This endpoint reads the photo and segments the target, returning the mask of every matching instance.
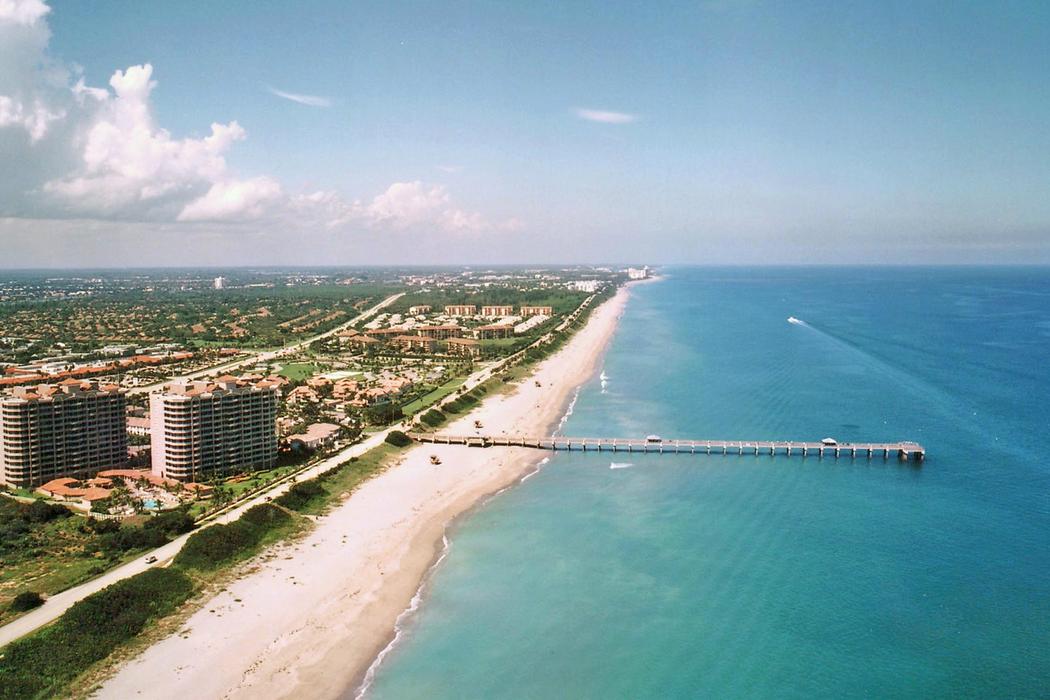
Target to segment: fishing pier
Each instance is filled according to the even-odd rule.
[[[589,438],[554,436],[536,438],[509,436],[488,436],[482,435],[464,436],[424,433],[410,433],[409,437],[418,442],[476,447],[520,447],[556,451],[585,451],[620,453],[755,455],[812,456],[857,459],[888,458],[895,457],[902,461],[924,461],[926,452],[923,446],[914,442],[842,443],[827,440],[821,441],[737,441],[666,439],[652,437],[640,439],[622,438]]]

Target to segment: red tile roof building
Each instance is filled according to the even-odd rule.
[[[277,457],[276,423],[277,394],[274,388],[250,384],[229,376],[210,381],[172,383],[167,391],[150,396],[152,470],[155,475],[180,481],[199,481],[218,475],[273,467]]]
[[[448,348],[448,353],[454,355],[460,355],[474,357],[480,356],[480,345],[478,341],[470,338],[451,338],[447,340]]]
[[[126,401],[125,392],[115,385],[101,385],[69,379],[60,384],[16,388],[11,395],[0,398],[0,482],[17,487],[34,487],[57,478],[91,475],[103,468],[124,466],[129,458],[125,419]]]

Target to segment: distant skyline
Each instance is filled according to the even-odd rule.
[[[646,4],[590,3],[256,3],[0,0],[0,268],[591,263],[1050,263],[1050,3],[856,2],[777,3],[749,0]]]

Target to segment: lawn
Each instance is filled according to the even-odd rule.
[[[410,416],[419,411],[437,402],[456,391],[464,382],[467,378],[465,375],[456,377],[419,398],[403,406],[402,411],[406,416]]]
[[[278,374],[292,381],[302,381],[310,377],[318,371],[317,364],[306,362],[300,363],[290,363],[284,366]]]

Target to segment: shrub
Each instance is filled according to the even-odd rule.
[[[294,485],[284,494],[275,499],[274,503],[291,510],[299,511],[303,510],[317,499],[327,494],[316,480],[309,480]],[[329,473],[327,472],[317,478],[323,478]]]
[[[412,439],[402,431],[394,430],[389,432],[384,441],[397,447],[404,447],[412,443]]]
[[[23,519],[30,523],[42,523],[49,522],[56,519],[68,517],[72,515],[71,511],[62,506],[50,504],[42,500],[35,500],[23,508]]]
[[[260,504],[249,509],[237,520],[231,523],[211,526],[201,530],[190,537],[174,559],[174,565],[202,570],[211,570],[226,562],[252,554],[255,548],[267,533],[289,521],[291,517],[284,511],[271,504]]]
[[[42,605],[44,601],[42,597],[38,592],[31,591],[27,591],[17,594],[10,604],[9,609],[14,612],[24,612],[33,609]]]
[[[104,534],[116,532],[120,530],[120,522],[110,519],[103,519],[88,517],[85,523],[86,530],[95,534]]]
[[[157,530],[172,538],[190,531],[196,527],[195,521],[183,507],[177,509],[163,512],[153,517],[143,525],[144,529]]]
[[[97,542],[97,548],[109,556],[116,556],[124,552],[139,549],[160,547],[171,540],[160,529],[147,529],[143,527],[120,527],[116,532],[108,532],[99,536]]]
[[[432,409],[424,413],[420,418],[421,422],[432,427],[435,427],[441,424],[446,418],[442,412],[436,409]]]
[[[254,529],[237,521],[229,524],[219,524],[204,529],[190,537],[174,559],[174,563],[179,566],[204,570],[213,569],[237,555],[248,550],[256,544],[257,540]]]
[[[286,512],[271,504],[259,504],[247,510],[236,522],[242,522],[258,530],[260,537],[268,531],[277,527],[291,520],[291,516]]]

